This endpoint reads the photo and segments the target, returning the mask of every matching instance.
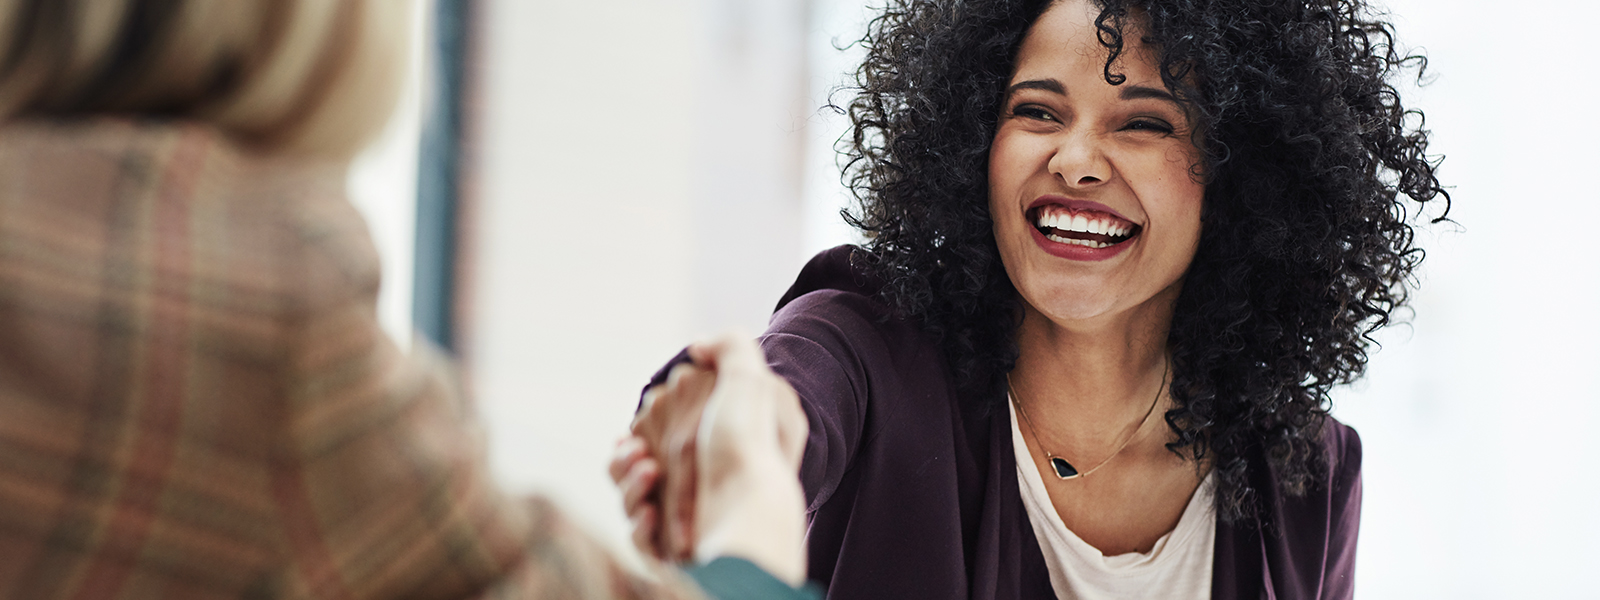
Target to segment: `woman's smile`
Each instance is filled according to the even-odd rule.
[[[1095,202],[1069,199],[1057,196],[1044,196],[1035,201],[1026,211],[1027,219],[1034,227],[1034,240],[1043,249],[1052,255],[1075,260],[1103,260],[1116,255],[1128,247],[1130,242],[1141,232],[1142,227],[1108,207]]]

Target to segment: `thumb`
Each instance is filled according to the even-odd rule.
[[[745,371],[755,369],[766,369],[766,363],[764,355],[760,348],[751,337],[740,332],[728,332],[708,340],[704,340],[691,344],[688,348],[689,357],[699,366],[720,371],[729,369]]]

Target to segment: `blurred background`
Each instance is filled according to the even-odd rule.
[[[807,257],[857,237],[837,216],[846,201],[832,147],[846,123],[822,107],[861,55],[849,47],[872,13],[863,0],[436,0],[419,5],[413,79],[393,124],[350,172],[351,195],[369,218],[386,265],[381,318],[402,342],[418,330],[456,353],[488,428],[495,474],[514,491],[549,493],[615,546],[626,548],[626,525],[605,468],[613,442],[625,432],[643,382],[688,340],[732,327],[755,333]],[[1409,323],[1383,331],[1366,379],[1336,395],[1335,416],[1359,429],[1365,443],[1365,497],[1358,571],[1358,598],[1600,598],[1590,575],[1600,556],[1600,388],[1588,380],[1600,371],[1600,237],[1588,229],[1600,216],[1600,130],[1587,25],[1600,18],[1600,5],[1564,0],[1531,0],[1511,6],[1484,0],[1388,0],[1403,43],[1430,56],[1428,85],[1406,89],[1407,104],[1424,110],[1456,202],[1449,223],[1424,227],[1420,239],[1429,252]]]

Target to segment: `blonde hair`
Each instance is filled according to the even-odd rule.
[[[409,0],[0,0],[0,120],[22,117],[74,117],[103,114],[202,120],[245,143],[271,151],[340,156],[351,155],[386,122],[394,105],[407,54]]]

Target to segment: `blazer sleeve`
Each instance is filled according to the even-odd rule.
[[[876,305],[863,295],[835,290],[820,290],[803,295],[783,307],[775,315],[761,343],[772,369],[794,386],[809,420],[810,432],[800,474],[809,510],[815,510],[829,499],[852,464],[865,438],[872,394],[874,366],[888,358],[890,348],[876,324]]]
[[[871,389],[869,364],[888,354],[887,345],[875,325],[875,305],[863,295],[835,290],[817,290],[798,297],[777,311],[759,342],[771,369],[794,387],[806,413],[810,431],[799,475],[809,511],[814,511],[831,497],[855,456],[862,441]],[[671,368],[690,359],[682,350],[651,377],[649,387],[664,382]]]

